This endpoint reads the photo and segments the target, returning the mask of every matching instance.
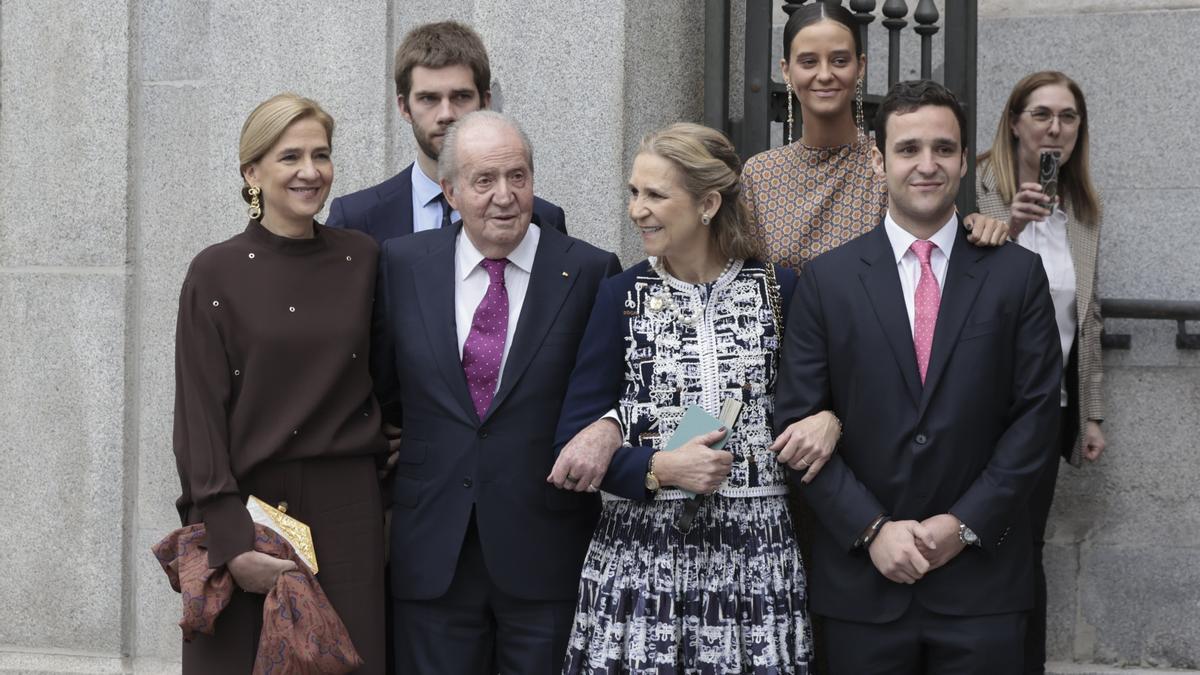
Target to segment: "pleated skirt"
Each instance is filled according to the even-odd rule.
[[[656,675],[763,675],[808,674],[811,655],[811,635],[807,616],[805,576],[785,496],[726,498],[719,495],[705,498],[690,532],[685,535],[672,527],[683,501],[606,501],[584,565],[576,611],[564,669],[565,674],[609,675],[652,673]]]

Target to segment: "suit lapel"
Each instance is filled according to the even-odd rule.
[[[413,265],[412,272],[414,285],[422,319],[437,367],[446,381],[452,394],[472,424],[478,419],[469,392],[459,353],[455,313],[455,246],[457,227],[445,231],[426,257]]]
[[[862,260],[867,266],[859,275],[876,316],[880,323],[914,404],[918,403],[921,397],[921,388],[909,320],[893,252],[883,224],[881,223],[870,236]]]
[[[374,212],[377,220],[372,225],[373,234],[378,241],[411,234],[413,230],[412,183],[412,172],[415,166],[411,164],[386,184],[380,186],[378,194],[379,204]]]
[[[984,256],[983,250],[969,244],[959,221],[957,227],[953,252],[950,257],[936,323],[929,365],[922,393],[918,416],[923,415],[942,376],[975,299],[987,275],[987,270],[976,265]]]
[[[536,355],[578,276],[578,264],[566,255],[570,241],[552,229],[542,229],[522,308],[501,379],[499,388],[487,413],[485,420],[497,409],[523,375]]]

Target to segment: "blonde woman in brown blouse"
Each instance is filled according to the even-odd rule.
[[[749,158],[743,174],[745,197],[770,260],[799,272],[806,262],[879,225],[886,210],[886,187],[870,166],[872,143],[862,130],[861,107],[854,103],[864,85],[866,61],[853,15],[842,7],[819,2],[804,6],[791,15],[785,27],[781,71],[789,90],[789,112],[798,100],[803,134],[796,142],[791,142],[792,125],[785,130],[789,143]],[[974,243],[994,246],[1004,242],[1008,229],[1003,221],[972,214],[965,219]]]
[[[183,645],[183,673],[249,673],[254,665],[266,592],[296,565],[254,550],[255,530],[245,504],[251,494],[310,525],[319,570],[316,576],[365,663],[358,673],[385,672],[382,508],[376,470],[388,451],[368,369],[369,331],[378,255],[378,244],[361,232],[326,228],[312,220],[322,209],[334,177],[331,150],[333,119],[313,101],[291,94],[279,94],[256,107],[243,126],[239,154],[243,197],[249,204],[250,220],[244,231],[199,253],[189,267],[181,293],[177,328],[174,448],[183,493],[176,503],[184,525],[205,523],[208,567],[228,569],[239,589],[217,618],[214,635],[201,635]]]

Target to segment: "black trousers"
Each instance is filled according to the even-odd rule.
[[[1033,540],[1035,591],[1035,606],[1030,612],[1025,643],[1025,673],[1041,675],[1045,672],[1047,619],[1047,587],[1043,563],[1045,534],[1061,463],[1057,453],[1039,478],[1030,497],[1029,510]],[[1064,407],[1057,448],[1060,452],[1069,453],[1080,430],[1074,409],[1070,407]]]
[[[531,601],[508,595],[492,581],[486,567],[473,514],[450,587],[443,596],[432,600],[393,599],[394,646],[396,663],[394,675],[556,675],[562,671],[567,644],[574,616],[575,600]]]
[[[915,599],[905,614],[895,621],[883,625],[843,621],[825,617],[824,621],[829,675],[1010,675],[1021,672],[1026,612],[968,617],[942,615],[926,610]]]

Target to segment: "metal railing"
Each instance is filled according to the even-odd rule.
[[[771,59],[773,35],[773,0],[746,0],[743,116],[735,120],[729,117],[730,0],[705,0],[705,43],[704,118],[706,124],[729,133],[743,160],[770,147],[771,123],[785,121],[787,103],[785,86],[771,78],[778,66]],[[966,111],[967,121],[964,137],[968,142],[968,173],[962,185],[974,185],[975,150],[973,144],[976,122],[977,0],[955,0],[946,3],[944,27],[938,27],[939,13],[933,0],[918,0],[912,14],[913,30],[921,40],[921,78],[932,78],[932,38],[941,29],[944,40],[944,84],[958,96]],[[904,0],[884,0],[882,25],[888,30],[888,87],[899,80],[902,31],[908,25],[909,3]],[[857,20],[864,50],[868,44],[868,27],[875,19],[876,0],[850,0],[849,7]],[[864,95],[864,117],[869,126],[883,95],[866,91]],[[964,213],[975,212],[973,190],[959,190],[958,207]],[[782,2],[782,9],[790,15],[807,3],[802,2]],[[813,0],[834,4],[845,4],[835,0]]]
[[[1180,349],[1195,350],[1200,349],[1200,334],[1187,332],[1186,321],[1200,321],[1200,301],[1185,301],[1101,298],[1101,313],[1104,319],[1137,319],[1177,321],[1176,347]],[[1102,334],[1102,348],[1108,349],[1130,350],[1132,339],[1129,334],[1110,334],[1106,332]]]

